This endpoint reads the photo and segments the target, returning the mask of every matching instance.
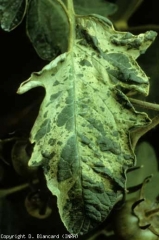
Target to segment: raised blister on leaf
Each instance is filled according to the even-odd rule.
[[[148,78],[140,68],[135,60],[140,54],[142,50],[147,48],[151,41],[144,48],[142,42],[140,48],[128,50],[126,45],[118,45],[111,42],[111,38],[114,34],[120,38],[123,34],[114,30],[109,20],[94,15],[83,18],[77,18],[77,37],[70,51],[59,56],[38,73],[34,73],[29,80],[20,86],[18,92],[22,93],[32,88],[32,81],[34,86],[41,84],[44,86],[46,93],[40,108],[39,114],[32,129],[30,141],[34,144],[34,149],[28,165],[33,166],[42,165],[47,182],[48,187],[52,193],[57,196],[57,202],[61,218],[69,232],[71,232],[83,234],[94,228],[99,224],[105,220],[114,206],[122,197],[125,187],[126,178],[125,173],[128,168],[134,166],[135,162],[135,156],[131,144],[129,136],[129,129],[141,126],[146,126],[150,121],[146,113],[141,112],[137,112],[125,94],[128,91],[135,91],[147,95],[149,87]],[[133,40],[136,37],[131,34]],[[123,74],[124,79],[119,76]]]

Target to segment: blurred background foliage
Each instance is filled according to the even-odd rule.
[[[27,79],[33,71],[38,71],[48,63],[48,61],[40,59],[26,35],[25,20],[14,31],[6,32],[0,29],[0,53],[1,58],[0,97],[0,159],[0,234],[34,234],[38,233],[45,234],[62,234],[67,232],[60,219],[56,205],[56,199],[47,190],[45,182],[40,171],[35,169],[34,173],[27,172],[25,177],[21,173],[27,164],[28,158],[32,148],[27,141],[29,133],[37,115],[40,104],[44,96],[44,92],[42,88],[37,88],[22,95],[17,95],[16,91],[20,83]],[[159,31],[159,18],[158,11],[159,3],[155,0],[109,0],[109,2],[114,4],[116,11],[111,10],[113,14],[109,17],[118,31],[129,31],[134,34],[138,34],[150,30]],[[159,156],[159,147],[158,143],[159,127],[156,127],[144,136],[140,141],[136,149],[137,159],[137,166],[143,166],[139,169],[128,173],[128,180],[127,187],[131,187],[142,183],[145,177],[153,174],[153,179],[145,186],[145,193],[146,197],[153,201],[158,198],[159,194],[159,166],[158,162]],[[154,103],[159,103],[159,93],[158,89],[159,83],[159,36],[145,54],[139,57],[138,62],[142,68],[150,78],[150,94],[145,100]],[[99,228],[84,236],[79,237],[78,239],[88,240],[109,239],[116,239],[112,230],[113,224],[112,225],[113,213]],[[46,210],[48,206],[53,209],[50,213],[48,208],[48,214],[45,219],[35,218],[37,209]],[[16,155],[16,151],[21,151],[21,157],[25,160],[22,166],[20,159]],[[19,138],[24,140],[18,146],[14,144]],[[150,117],[154,117],[157,113],[149,110]],[[132,194],[128,194],[127,199],[133,198],[137,193]],[[25,151],[22,150],[21,146],[25,146]],[[37,100],[33,100],[36,94]],[[34,179],[38,178],[38,182]],[[135,180],[134,177],[134,171],[135,171]],[[48,197],[43,198],[44,195]]]

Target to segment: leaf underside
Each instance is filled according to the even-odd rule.
[[[157,34],[151,31],[135,36],[129,33],[116,32],[108,19],[96,15],[92,15],[82,18],[76,18],[76,40],[72,50],[59,56],[49,64],[40,72],[32,74],[30,78],[22,84],[18,90],[19,95],[34,87],[42,86],[46,89],[46,94],[40,108],[39,114],[32,129],[30,142],[35,143],[31,158],[29,162],[30,166],[42,165],[47,182],[48,187],[53,194],[57,196],[58,206],[61,218],[69,232],[84,234],[94,228],[99,224],[104,221],[117,201],[121,198],[124,191],[126,178],[125,173],[127,169],[135,164],[135,158],[129,137],[129,132],[131,128],[147,125],[151,121],[145,113],[137,112],[127,98],[126,93],[133,91],[147,95],[149,90],[149,84],[147,76],[140,68],[135,60],[139,55],[145,51],[154,39]]]

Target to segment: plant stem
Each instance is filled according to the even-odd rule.
[[[30,186],[28,185],[30,184],[27,183],[17,186],[7,189],[0,189],[0,198],[6,197],[6,196],[14,193],[22,190]]]
[[[11,188],[5,189],[0,189],[0,198],[3,198],[9,195],[22,190],[27,188],[30,187],[29,183],[24,183],[24,184],[16,186]],[[38,180],[37,179],[33,181],[34,184],[38,183]]]
[[[139,106],[143,108],[150,109],[150,110],[159,111],[159,104],[156,104],[140,100],[132,98],[129,98],[130,102]]]
[[[129,1],[125,0],[124,1],[122,0],[118,0],[118,4],[119,10],[115,15],[115,16],[111,17],[116,21],[114,23],[115,27],[119,30],[127,30],[128,28],[128,21],[130,18],[134,13],[140,6],[142,4],[143,0],[133,0]],[[130,3],[127,3],[128,2]]]
[[[67,14],[68,14],[67,9],[65,5],[61,0],[57,0],[57,1],[61,6],[65,12]]]
[[[68,51],[71,51],[74,45],[75,35],[75,16],[74,9],[73,0],[67,0],[68,15],[70,27],[69,42]]]

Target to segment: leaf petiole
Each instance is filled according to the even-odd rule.
[[[140,100],[132,98],[129,98],[130,102],[144,108],[156,111],[159,111],[159,104],[155,104],[153,103],[147,102]]]
[[[68,50],[69,52],[72,48],[74,44],[75,36],[75,16],[74,7],[73,0],[67,0],[68,17],[70,27],[69,42]]]

